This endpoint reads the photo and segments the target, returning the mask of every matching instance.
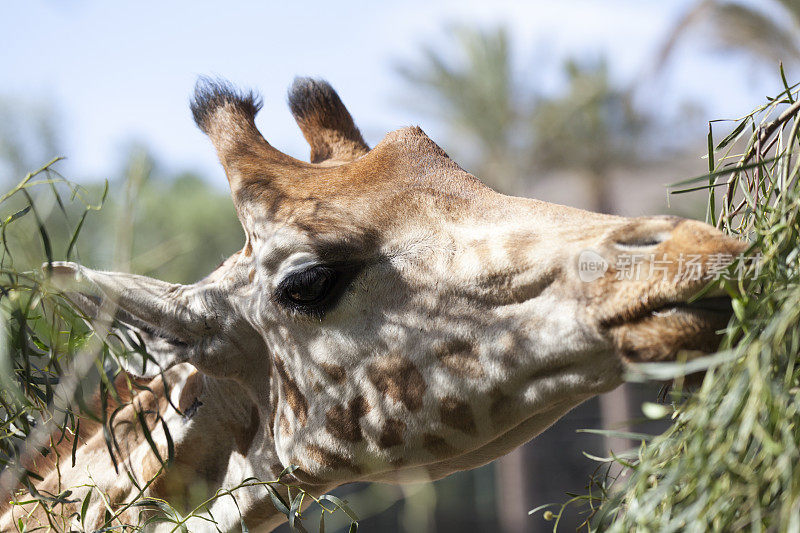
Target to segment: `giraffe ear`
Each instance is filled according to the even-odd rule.
[[[203,293],[208,289],[190,285],[172,284],[144,276],[121,273],[97,271],[70,262],[53,262],[49,282],[59,290],[92,321],[93,325],[101,334],[110,331],[121,324],[125,328],[117,328],[123,341],[134,355],[122,364],[128,372],[143,377],[150,377],[176,364],[183,362],[196,362],[199,344],[213,344],[216,319],[203,307]],[[45,263],[42,270],[49,272]]]

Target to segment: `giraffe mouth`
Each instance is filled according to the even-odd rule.
[[[692,302],[671,302],[658,307],[650,311],[650,314],[654,316],[667,316],[672,313],[683,312],[696,312],[710,314],[721,314],[730,317],[732,313],[732,302],[730,297],[724,296],[712,296],[714,297],[702,298]]]
[[[627,362],[646,362],[675,360],[679,352],[689,352],[690,355],[715,352],[721,339],[720,331],[726,327],[732,314],[731,299],[726,296],[713,296],[692,301],[668,301],[641,308],[632,313],[620,316],[606,324],[617,353]]]

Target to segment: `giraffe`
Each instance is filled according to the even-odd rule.
[[[200,79],[191,106],[196,125],[210,138],[229,181],[233,201],[246,235],[244,247],[198,284],[179,285],[133,274],[97,271],[71,262],[54,263],[52,281],[89,316],[101,313],[100,302],[114,302],[117,320],[138,333],[160,372],[131,359],[125,371],[148,385],[111,422],[123,474],[115,472],[99,426],[78,434],[75,465],[53,453],[32,465],[44,478],[38,490],[57,493],[69,486],[80,501],[94,487],[84,524],[76,522],[77,503],[66,504],[64,530],[99,527],[108,509],[118,509],[153,477],[144,495],[164,499],[184,511],[247,478],[272,479],[291,464],[298,467],[288,478],[313,495],[355,481],[395,483],[436,479],[490,462],[533,438],[582,401],[620,386],[626,362],[670,360],[683,350],[713,352],[730,315],[723,293],[713,290],[694,304],[688,301],[707,284],[708,262],[700,263],[700,276],[681,275],[686,254],[704,259],[740,253],[746,245],[701,222],[665,216],[630,218],[599,214],[531,199],[502,196],[459,167],[418,126],[396,130],[370,150],[336,92],[324,81],[299,77],[289,91],[289,106],[311,148],[309,164],[283,154],[266,141],[254,124],[261,100],[220,80]],[[236,531],[243,521],[251,530],[269,531],[287,519],[273,508],[264,486],[250,486],[216,499],[186,524],[189,531]],[[42,515],[30,504],[3,508],[2,531],[13,529],[21,516],[29,528],[42,524]],[[158,509],[128,509],[117,520],[159,532]],[[620,277],[619,258],[637,253],[643,267],[658,265],[661,275]],[[166,456],[168,426],[175,460],[165,468],[133,421],[143,412],[161,456]]]

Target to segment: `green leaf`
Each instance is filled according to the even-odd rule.
[[[740,299],[733,299],[731,303],[732,303],[733,310],[736,317],[740,322],[744,322],[746,316],[745,309],[744,305]]]
[[[749,120],[742,120],[735,126],[731,133],[716,145],[716,150],[720,150],[724,148],[739,136],[744,130],[748,124]],[[713,173],[713,166],[711,170]]]
[[[357,516],[348,505],[346,501],[340,499],[333,495],[327,494],[318,498],[321,500],[326,500],[331,502],[343,511],[351,520],[355,521],[359,520]]]
[[[4,226],[9,224],[22,217],[31,211],[32,207],[30,204],[14,213],[8,217],[6,219],[3,223]]]
[[[51,242],[45,226],[36,209],[34,201],[26,189],[23,189],[23,193],[26,197],[28,201],[35,218],[40,235],[47,260],[48,268],[47,266],[49,272],[52,268],[53,256]]]
[[[168,466],[173,463],[175,456],[175,448],[173,440],[166,422],[163,417],[160,417],[163,429],[167,443],[167,451],[168,455],[166,465],[164,466]]]
[[[783,84],[785,89],[785,93],[790,103],[794,103],[794,99],[792,98],[791,89],[789,85],[785,74],[783,62],[781,61],[779,65],[779,70],[781,78]]]
[[[289,520],[289,526],[292,532],[297,531],[297,529],[295,526],[295,521],[300,509],[304,494],[301,490],[294,498],[292,501],[288,516]]]
[[[641,433],[596,429],[579,429],[575,432],[582,433],[597,434],[612,438],[616,438],[627,439],[637,441],[646,441],[652,439],[653,435]]]
[[[164,460],[161,456],[159,452],[158,448],[153,438],[149,429],[143,412],[139,410],[136,410],[136,415],[139,422],[140,429],[141,429],[151,449],[158,459],[161,464],[165,464]]]
[[[80,520],[81,524],[85,526],[85,520],[89,505],[92,494],[92,489],[90,488],[85,497],[82,504],[80,512]]]
[[[281,471],[277,479],[279,481],[285,476],[292,473],[293,472],[299,468],[299,466],[297,465],[289,465]]]
[[[77,242],[77,239],[89,211],[87,208],[83,213],[78,222],[70,240],[66,252],[66,257],[68,261],[71,257],[72,252]]]
[[[553,507],[558,505],[554,503],[547,503],[549,504],[544,504],[537,507],[529,511],[528,512],[528,516],[532,515],[540,511],[547,509],[549,507]]]
[[[707,356],[699,357],[683,362],[631,363],[627,365],[628,369],[624,379],[635,382],[646,380],[667,381],[713,368],[729,362],[737,357],[736,352],[725,350]]]
[[[671,189],[700,182],[709,182],[711,178],[722,176],[755,168],[782,158],[780,157],[775,157],[762,160],[759,162],[728,166],[710,173],[672,183],[666,186]],[[710,187],[707,183],[702,187],[698,187],[697,190]],[[683,191],[670,191],[675,195]],[[719,183],[714,186],[727,185],[724,183]]]
[[[289,517],[289,506],[281,497],[273,487],[269,485],[265,485],[266,488],[274,506],[279,512]]]

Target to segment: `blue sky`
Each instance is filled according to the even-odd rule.
[[[270,143],[293,155],[305,158],[308,151],[285,105],[285,93],[295,74],[326,77],[338,90],[372,145],[387,131],[418,122],[434,139],[444,134],[439,124],[402,106],[403,89],[392,67],[397,61],[415,58],[422,42],[447,43],[446,24],[459,22],[488,27],[503,23],[509,27],[517,52],[515,67],[520,74],[551,90],[558,87],[557,66],[566,55],[608,55],[615,77],[626,82],[647,70],[648,63],[670,25],[693,0],[532,1],[528,2],[457,0],[407,0],[400,2],[268,2],[144,1],[123,3],[82,0],[67,2],[35,0],[2,4],[0,15],[0,97],[52,103],[56,107],[68,162],[65,171],[73,179],[111,177],[118,168],[126,141],[140,140],[153,148],[160,162],[172,169],[197,169],[221,186],[225,180],[208,142],[193,125],[187,104],[195,79],[200,74],[221,75],[242,86],[258,89],[266,100],[258,124]],[[689,99],[703,104],[710,118],[741,115],[766,94],[778,91],[775,75],[740,77],[742,57],[722,58],[692,43],[682,46],[669,74],[648,85],[648,98],[664,107]]]

